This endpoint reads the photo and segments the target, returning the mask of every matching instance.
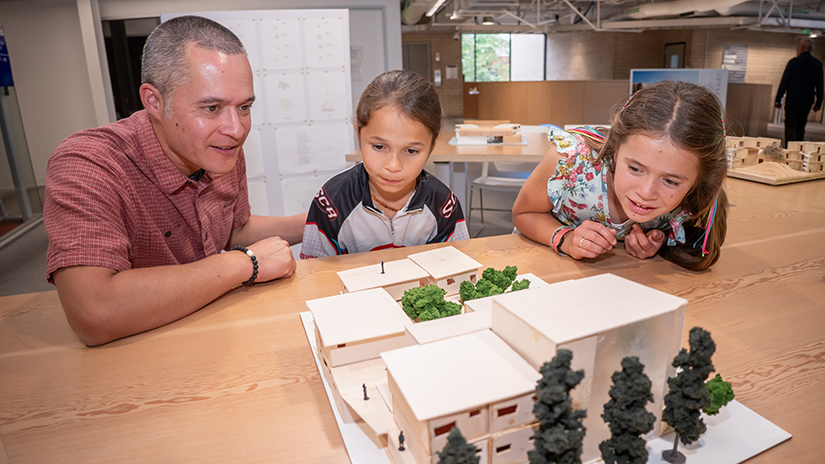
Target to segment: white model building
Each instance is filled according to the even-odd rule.
[[[654,402],[646,408],[656,416],[654,428],[644,439],[649,439],[660,435],[663,399],[667,389],[666,379],[676,375],[671,362],[680,349],[687,301],[610,274],[596,276],[498,296],[493,298],[492,331],[506,342],[536,369],[554,357],[559,348],[569,349],[573,354],[571,366],[574,370],[584,369],[584,380],[570,393],[575,407],[589,411],[584,422],[586,429],[582,463],[600,458],[598,444],[611,436],[608,427],[601,417],[604,405],[608,402],[612,374],[621,368],[621,360],[627,356],[637,356],[645,367],[645,374],[651,379]]]
[[[425,270],[409,259],[383,262],[383,274],[381,263],[337,272],[342,284],[343,292],[345,293],[377,288],[383,288],[396,300],[400,300],[406,290],[426,285],[430,276]]]
[[[646,408],[656,416],[656,426],[644,439],[652,439],[664,431],[661,419],[667,378],[676,375],[671,362],[680,349],[687,301],[610,274],[605,274],[494,296],[474,312],[413,325],[401,308],[383,289],[366,290],[307,302],[315,319],[321,370],[331,387],[338,408],[347,422],[363,419],[378,443],[397,447],[399,430],[406,436],[406,451],[388,450],[393,463],[435,463],[451,428],[456,425],[467,440],[479,448],[482,464],[526,463],[536,421],[532,411],[539,368],[563,347],[573,352],[572,369],[586,372],[582,381],[571,393],[574,408],[588,410],[582,462],[591,463],[601,458],[597,445],[611,435],[600,414],[608,401],[612,373],[621,369],[621,360],[627,356],[639,356],[652,383],[653,403]],[[371,399],[363,401],[364,387]]]
[[[478,279],[478,274],[483,265],[451,246],[447,246],[424,252],[409,255],[408,258],[414,262],[428,273],[429,277],[427,283],[437,285],[446,290],[446,296],[458,294],[461,282],[468,280],[475,284]]]
[[[448,433],[455,425],[469,442],[480,448],[480,454],[490,463],[523,461],[527,457],[526,450],[533,448],[528,439],[532,436],[532,431],[524,432],[535,420],[532,411],[534,390],[541,375],[503,341],[487,330],[381,353],[387,369],[389,387],[393,400],[393,414],[400,429],[404,431],[408,447],[418,463],[437,462],[437,454],[447,442]]]

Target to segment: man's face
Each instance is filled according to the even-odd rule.
[[[187,58],[189,79],[178,85],[171,96],[171,105],[162,112],[158,137],[167,155],[183,174],[188,176],[201,168],[209,172],[219,174],[232,171],[251,126],[250,108],[254,98],[252,70],[246,56],[242,54],[230,55],[217,51],[207,50],[190,45],[187,51]]]

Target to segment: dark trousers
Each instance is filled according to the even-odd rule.
[[[808,116],[812,106],[795,106],[785,105],[785,146],[786,148],[789,141],[804,141],[804,136],[805,128]]]

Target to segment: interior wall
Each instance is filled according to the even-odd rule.
[[[27,142],[38,185],[43,185],[48,158],[56,147],[65,137],[78,130],[96,126],[96,115],[89,75],[87,69],[79,16],[76,2],[63,0],[33,0],[25,2],[0,2],[0,18],[3,22],[5,36]]]
[[[448,33],[412,33],[402,34],[402,43],[430,43],[430,68],[432,74],[436,69],[441,71],[441,85],[436,87],[445,116],[463,116],[463,95],[462,91],[463,79],[461,40],[454,39],[455,32]],[[458,66],[458,79],[446,79],[446,66]],[[434,75],[426,76],[433,82]],[[435,60],[438,53],[439,61]]]
[[[546,55],[546,80],[588,80],[613,79],[615,33],[603,33],[592,31],[584,32],[560,33],[547,35]]]
[[[95,97],[105,90],[102,79],[90,79],[94,69],[108,70],[106,63],[88,63],[90,37],[102,32],[83,29],[79,8],[86,8],[89,2],[74,0],[28,0],[19,2],[0,1],[0,19],[3,23],[33,167],[38,184],[43,186],[48,158],[56,147],[65,137],[79,130],[98,126],[95,108]],[[231,3],[215,0],[99,0],[90,7],[99,6],[99,18],[105,20],[157,17],[164,13],[208,11],[269,9],[350,8],[350,16],[358,21],[357,28],[380,34],[385,48],[377,53],[374,46],[378,43],[371,34],[351,35],[351,45],[364,44],[362,82],[353,83],[354,99],[359,96],[365,85],[381,72],[401,68],[401,28],[399,3],[395,0],[278,0],[237,0]],[[83,17],[87,18],[89,12],[84,10]],[[84,50],[84,35],[88,38]]]

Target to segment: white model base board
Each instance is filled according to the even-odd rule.
[[[738,464],[791,438],[790,434],[735,400],[720,410],[717,416],[702,416],[709,429],[698,441],[687,447],[680,443],[679,450],[686,455],[688,464],[710,463],[721,464]],[[359,427],[358,423],[344,423],[338,411],[329,386],[321,374],[321,378],[350,459],[355,464],[391,464],[385,449],[380,447]],[[646,442],[649,453],[647,464],[662,464],[661,451],[672,448],[674,437],[672,433]],[[299,313],[319,372],[321,368],[314,336],[314,323],[310,311]],[[595,464],[603,462],[599,459],[586,464]]]

